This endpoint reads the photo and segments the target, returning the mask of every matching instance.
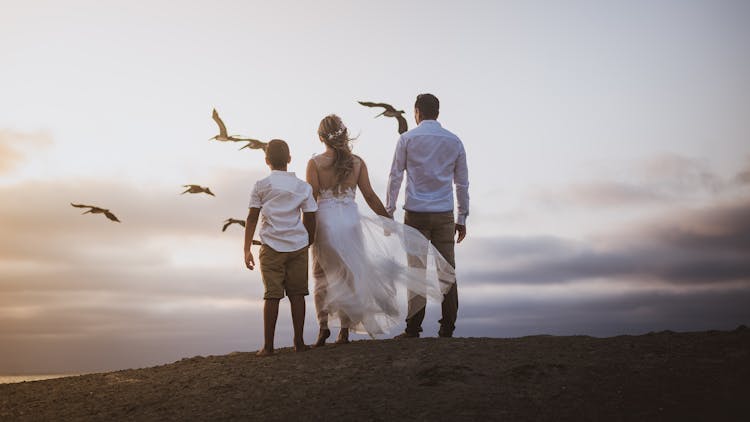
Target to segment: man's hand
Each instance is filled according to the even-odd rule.
[[[255,265],[254,260],[254,258],[251,251],[248,249],[245,253],[245,265],[246,265],[248,269],[253,270]]]
[[[455,232],[459,234],[457,238],[456,243],[461,243],[461,241],[465,238],[466,234],[466,226],[464,225],[459,224],[455,224]]]

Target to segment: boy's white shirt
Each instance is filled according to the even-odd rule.
[[[301,219],[301,212],[317,212],[317,204],[312,194],[312,187],[307,183],[297,178],[294,172],[272,170],[270,175],[256,182],[251,194],[249,204],[249,208],[260,208],[261,221],[259,235],[262,243],[279,252],[289,252],[298,250],[308,246],[308,234]]]

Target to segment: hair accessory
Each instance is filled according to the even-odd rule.
[[[329,133],[327,136],[328,141],[329,140],[332,140],[340,136],[346,131],[346,127],[342,125],[336,132]]]

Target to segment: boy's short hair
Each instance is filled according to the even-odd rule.
[[[268,144],[266,148],[266,157],[269,163],[274,167],[282,167],[287,165],[290,159],[290,153],[288,145],[286,142],[280,139],[272,139]]]
[[[439,112],[439,101],[437,97],[433,95],[428,93],[424,93],[417,96],[415,103],[415,108],[419,110],[421,114],[424,119],[433,120],[438,118]]]

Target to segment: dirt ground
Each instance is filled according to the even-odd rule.
[[[455,421],[499,420],[641,421],[646,420],[750,420],[750,330],[742,327],[730,332],[715,331],[691,333],[664,332],[610,338],[539,336],[503,339],[491,338],[418,339],[361,341],[339,346],[330,345],[299,354],[283,348],[273,357],[257,358],[252,352],[192,358],[156,367],[23,383],[0,385],[0,420],[355,420],[390,421],[394,420]]]

